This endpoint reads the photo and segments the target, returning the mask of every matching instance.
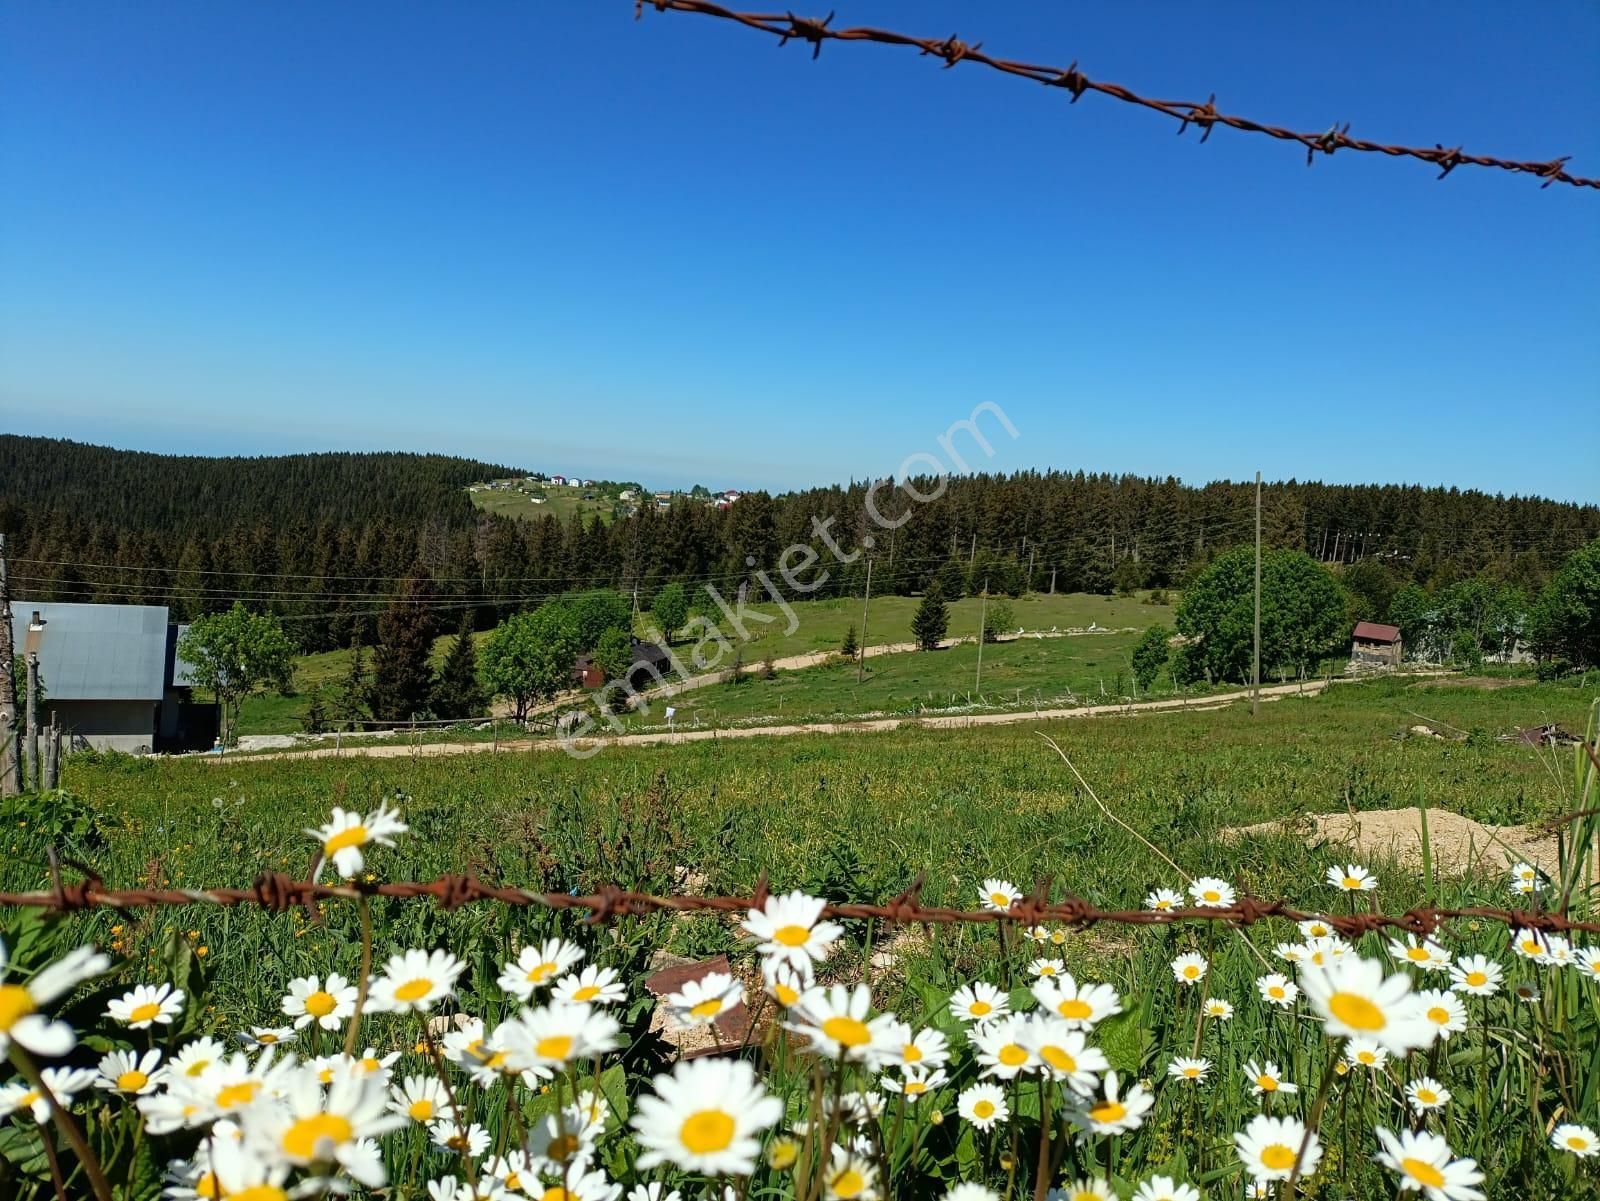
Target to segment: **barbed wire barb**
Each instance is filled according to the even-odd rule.
[[[1420,160],[1440,167],[1440,180],[1459,166],[1466,165],[1528,174],[1543,178],[1542,189],[1558,182],[1582,188],[1600,189],[1600,179],[1573,175],[1565,169],[1570,156],[1541,161],[1466,154],[1459,145],[1449,149],[1436,142],[1432,148],[1383,143],[1349,136],[1350,124],[1336,124],[1321,133],[1299,131],[1217,111],[1214,92],[1205,103],[1148,98],[1118,84],[1089,78],[1079,71],[1076,60],[1065,69],[996,57],[983,51],[983,41],[968,44],[954,34],[941,38],[920,37],[873,27],[832,28],[835,11],[824,18],[808,18],[789,12],[773,14],[736,11],[706,0],[635,0],[636,19],[642,16],[647,2],[659,13],[676,12],[712,17],[778,38],[780,48],[795,39],[810,44],[815,62],[825,41],[860,42],[914,48],[923,56],[940,59],[947,70],[961,63],[974,63],[1004,74],[1070,90],[1074,104],[1089,90],[1119,101],[1155,111],[1178,121],[1180,136],[1192,123],[1201,127],[1203,144],[1217,125],[1299,144],[1306,149],[1308,166],[1318,152],[1330,155],[1340,149]]]

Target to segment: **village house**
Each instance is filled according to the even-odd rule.
[[[22,602],[13,605],[13,641],[19,666],[36,654],[42,699],[39,723],[47,727],[53,715],[70,746],[140,753],[211,748],[219,727],[217,705],[193,701],[190,666],[177,655],[176,646],[186,627],[173,623],[165,606]]]
[[[631,657],[627,685],[635,691],[641,691],[655,683],[658,677],[668,677],[673,671],[669,653],[659,644],[635,638],[631,640]],[[572,677],[575,683],[589,690],[600,689],[607,681],[605,673],[590,653],[576,657],[572,670]]]
[[[1351,661],[1353,667],[1399,666],[1403,650],[1400,630],[1396,626],[1362,620],[1355,625],[1352,636]]]

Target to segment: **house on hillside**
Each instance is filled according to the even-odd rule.
[[[670,657],[665,649],[658,644],[634,638],[631,642],[631,659],[627,680],[627,685],[635,691],[642,691],[662,678],[669,677],[673,670]],[[572,670],[572,676],[574,683],[590,690],[599,689],[607,683],[605,672],[590,654],[582,654],[575,659]]]
[[[1399,627],[1375,622],[1361,621],[1354,628],[1352,638],[1351,663],[1354,668],[1365,668],[1400,665],[1403,649]]]
[[[13,604],[13,643],[20,664],[37,654],[42,697],[40,724],[48,725],[52,715],[72,746],[140,753],[211,748],[219,730],[219,714],[216,704],[194,702],[190,665],[177,656],[177,642],[186,627],[173,623],[165,606],[24,602]]]
[[[557,486],[564,486],[566,483],[566,477],[559,475],[550,476],[550,484]]]

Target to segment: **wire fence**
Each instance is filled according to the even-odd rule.
[[[1575,176],[1564,169],[1570,155],[1543,161],[1517,160],[1467,153],[1459,146],[1419,147],[1382,143],[1349,136],[1349,123],[1332,125],[1323,133],[1299,131],[1217,111],[1214,93],[1204,102],[1148,98],[1118,84],[1091,78],[1078,70],[1076,61],[1064,68],[995,57],[982,51],[982,43],[969,44],[956,37],[924,38],[871,27],[832,28],[833,12],[825,18],[796,17],[793,13],[769,14],[735,11],[705,0],[635,0],[636,16],[641,16],[646,4],[660,12],[680,12],[714,17],[779,38],[780,46],[792,40],[809,43],[815,60],[824,42],[865,42],[909,48],[941,61],[947,69],[967,62],[1070,92],[1074,104],[1088,91],[1156,112],[1179,122],[1180,135],[1192,125],[1200,129],[1203,143],[1217,125],[1304,146],[1309,166],[1318,154],[1329,155],[1346,150],[1419,160],[1440,168],[1440,180],[1459,166],[1484,167],[1534,175],[1544,180],[1543,188],[1555,182],[1600,190],[1600,179]]]
[[[56,881],[52,889],[29,892],[0,892],[0,907],[34,907],[64,913],[99,908],[125,909],[203,904],[223,906],[246,905],[282,912],[304,907],[314,915],[317,901],[371,897],[406,899],[430,898],[447,911],[480,901],[585,913],[588,924],[659,913],[741,913],[764,906],[768,893],[763,879],[752,896],[657,895],[608,886],[588,895],[541,891],[488,883],[473,875],[447,874],[428,881],[323,883],[270,872],[261,874],[249,887],[108,889],[94,876],[79,882]],[[1160,926],[1199,920],[1247,927],[1275,917],[1295,922],[1318,919],[1348,938],[1383,929],[1428,936],[1447,920],[1474,920],[1539,931],[1600,933],[1600,922],[1575,920],[1560,912],[1513,910],[1489,907],[1415,908],[1400,914],[1365,912],[1338,914],[1301,909],[1284,900],[1264,901],[1245,896],[1228,906],[1158,910],[1107,910],[1072,895],[1051,901],[1049,883],[1040,883],[1005,910],[966,910],[922,904],[922,879],[884,904],[828,903],[823,916],[904,925],[996,924],[1090,926],[1101,923],[1135,926]]]

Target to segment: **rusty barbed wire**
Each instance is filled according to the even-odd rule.
[[[942,61],[947,69],[964,62],[985,66],[1003,73],[1069,91],[1075,104],[1088,91],[1166,115],[1179,122],[1179,135],[1193,125],[1201,130],[1200,142],[1205,142],[1217,125],[1304,146],[1309,167],[1319,153],[1330,156],[1340,149],[1414,159],[1439,167],[1441,180],[1459,166],[1484,167],[1534,175],[1544,180],[1542,188],[1556,182],[1600,190],[1600,179],[1575,176],[1565,169],[1570,155],[1543,161],[1523,161],[1465,153],[1462,146],[1425,148],[1382,143],[1349,136],[1349,123],[1334,123],[1323,133],[1297,131],[1217,111],[1215,92],[1204,102],[1152,99],[1118,84],[1090,78],[1080,71],[1076,61],[1064,68],[999,58],[982,52],[982,42],[970,44],[953,35],[945,38],[923,38],[872,27],[831,28],[834,11],[822,18],[734,11],[708,0],[634,0],[637,18],[647,5],[660,12],[674,11],[714,17],[777,37],[781,46],[792,40],[810,44],[814,60],[825,41],[864,42],[911,48]]]
[[[741,913],[763,905],[769,892],[763,879],[752,896],[655,895],[609,886],[588,895],[546,892],[488,883],[473,875],[446,874],[429,881],[322,883],[268,871],[247,887],[106,889],[97,877],[71,883],[56,880],[52,889],[30,892],[0,892],[0,907],[36,907],[62,913],[100,908],[125,909],[193,905],[249,905],[280,912],[305,907],[314,911],[319,900],[373,897],[404,899],[430,898],[447,911],[482,901],[566,911],[586,911],[589,925],[661,912]],[[1384,929],[1427,936],[1449,920],[1475,920],[1546,932],[1600,933],[1600,921],[1578,921],[1556,912],[1511,910],[1488,907],[1416,908],[1399,915],[1364,911],[1342,915],[1303,909],[1284,901],[1262,901],[1244,895],[1231,906],[1214,908],[1106,910],[1073,895],[1050,901],[1047,884],[1040,884],[1006,910],[965,910],[921,904],[921,880],[884,904],[827,903],[823,916],[907,925],[1015,923],[1030,926],[1052,923],[1085,928],[1100,923],[1158,927],[1187,921],[1210,921],[1248,927],[1274,917],[1297,922],[1317,918],[1349,938]]]

